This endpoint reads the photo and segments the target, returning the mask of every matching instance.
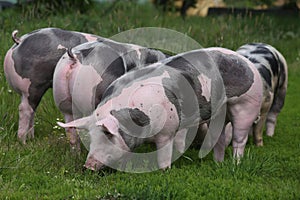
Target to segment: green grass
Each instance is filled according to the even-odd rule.
[[[186,34],[198,41],[203,47],[214,46],[220,46],[234,49],[248,42],[263,42],[271,44],[281,51],[286,58],[289,66],[289,83],[285,106],[279,117],[274,138],[264,137],[264,147],[260,148],[255,147],[250,139],[246,148],[245,156],[240,165],[236,165],[231,155],[232,149],[227,147],[225,160],[222,164],[214,162],[212,152],[201,161],[198,157],[198,150],[188,150],[183,157],[175,162],[170,170],[141,174],[132,174],[106,169],[97,173],[81,170],[88,152],[84,151],[77,157],[71,152],[63,130],[55,128],[57,119],[63,117],[56,108],[52,98],[52,90],[47,91],[36,113],[35,139],[28,141],[28,145],[21,145],[18,141],[16,135],[17,130],[19,97],[15,92],[11,91],[5,79],[2,67],[0,72],[0,199],[300,199],[300,108],[299,104],[300,94],[300,27],[299,18],[268,16],[264,15],[243,17],[237,16],[210,16],[206,18],[188,17],[184,22],[179,16],[161,13],[151,6],[140,6],[129,3],[120,4],[108,14],[102,15],[109,5],[97,6],[82,16],[76,13],[39,16],[32,10],[23,10],[21,14],[14,10],[7,10],[0,13],[0,63],[3,63],[4,55],[12,44],[10,37],[12,31],[17,28],[21,34],[43,27],[56,27],[92,33],[108,37],[128,29],[151,26],[170,28]]]

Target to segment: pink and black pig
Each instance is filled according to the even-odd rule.
[[[276,124],[277,117],[284,105],[285,98],[287,89],[288,79],[288,73],[287,64],[285,59],[281,53],[276,49],[270,45],[262,43],[249,43],[251,44],[246,44],[238,48],[236,52],[250,60],[255,66],[258,70],[262,78],[263,82],[263,102],[262,104],[260,118],[255,125],[253,131],[254,141],[257,146],[263,146],[263,128],[266,123],[266,134],[273,137]]]
[[[78,45],[89,41],[93,41],[101,39],[101,37],[89,34],[64,30],[56,28],[43,28],[24,35],[18,39],[17,35],[18,31],[13,31],[12,38],[15,44],[9,49],[5,57],[4,64],[4,70],[7,81],[15,91],[21,95],[21,102],[19,106],[19,115],[18,138],[22,143],[26,143],[27,135],[32,138],[34,135],[34,117],[35,111],[42,97],[48,88],[52,87],[52,82],[54,70],[57,63],[60,58],[66,51],[66,50]]]
[[[53,93],[55,102],[60,111],[64,114],[66,122],[89,115],[93,112],[99,103],[104,92],[111,83],[119,77],[131,70],[139,68],[166,58],[166,55],[159,51],[132,44],[120,43],[107,39],[100,42],[95,41],[85,43],[73,48],[63,55],[57,64],[54,74],[53,81]],[[74,128],[66,128],[67,136],[68,136],[72,147],[80,148],[79,136]]]
[[[104,93],[101,101],[94,112],[90,115],[65,124],[59,123],[61,127],[75,127],[88,130],[91,138],[90,149],[85,165],[88,169],[97,170],[105,166],[111,166],[137,147],[146,142],[153,142],[157,148],[157,159],[159,168],[170,168],[172,160],[173,148],[173,143],[178,151],[183,152],[186,148],[184,140],[189,132],[189,127],[196,126],[196,131],[199,124],[209,121],[212,116],[218,115],[218,110],[227,105],[227,121],[233,123],[233,151],[235,156],[242,156],[251,126],[259,115],[262,99],[262,82],[258,71],[250,61],[235,52],[222,48],[209,48],[187,52],[170,57],[149,66],[128,72],[113,82]],[[224,127],[221,136],[215,147],[215,158],[220,161],[224,159],[225,142]],[[215,77],[219,72],[221,79]],[[219,89],[224,87],[224,93]]]

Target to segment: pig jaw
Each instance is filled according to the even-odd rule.
[[[103,163],[102,163],[96,159],[95,158],[94,156],[89,156],[84,166],[84,167],[93,171],[97,171],[103,169],[105,167]]]

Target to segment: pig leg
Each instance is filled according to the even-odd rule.
[[[227,125],[225,127],[225,145],[226,147],[229,146],[230,143],[232,139],[232,131],[233,133],[232,125],[231,123],[227,123]]]
[[[233,156],[239,159],[239,158],[243,156],[244,152],[244,148],[245,148],[248,137],[248,135],[254,122],[257,118],[259,114],[260,110],[258,106],[247,101],[245,101],[239,105],[234,105],[228,108],[231,116],[231,120],[233,128],[233,136],[232,140],[233,152]]]
[[[50,83],[46,84],[37,85],[33,83],[31,83],[28,92],[22,92],[22,96],[20,105],[19,106],[19,120],[18,137],[23,144],[25,145],[27,134],[29,138],[34,138],[34,117],[36,109],[39,104],[42,97],[46,91],[52,85],[48,84]]]
[[[183,129],[179,130],[176,134],[176,135],[174,139],[175,146],[177,150],[181,153],[184,153],[185,147],[185,142],[187,134],[188,129]]]
[[[225,127],[224,127],[220,136],[215,146],[214,147],[214,157],[216,161],[221,162],[224,160],[225,150],[226,144],[225,140],[226,141]]]
[[[66,128],[65,129],[67,138],[70,144],[71,148],[71,150],[73,150],[78,153],[79,153],[81,148],[80,145],[80,138],[78,133],[77,135],[77,131],[76,128],[72,127],[68,127]],[[67,123],[73,121],[73,115],[71,114],[64,114],[65,118],[65,122]]]
[[[266,121],[266,117],[267,119],[266,113],[264,113],[260,115],[260,119],[253,125],[253,136],[254,142],[256,146],[263,146],[263,128]]]
[[[156,143],[157,151],[157,156],[158,164],[159,168],[164,170],[168,168],[171,168],[171,164],[173,147],[173,139],[172,139],[169,137],[160,137]]]
[[[285,72],[282,72],[282,73],[279,79],[279,85],[275,94],[274,95],[274,99],[272,105],[268,114],[267,119],[266,125],[267,127],[266,134],[269,136],[273,136],[274,134],[277,118],[278,115],[282,109],[284,105],[287,88],[288,76],[287,67],[284,58],[281,58],[285,66],[284,69]]]
[[[274,98],[274,100],[269,112],[267,116],[266,125],[266,134],[269,136],[273,136],[274,134],[277,118],[277,117],[281,110],[284,104],[285,97],[286,93],[286,88],[282,88],[281,87]]]
[[[274,135],[276,123],[277,121],[277,117],[279,113],[271,112],[269,112],[267,117],[266,124],[267,128],[266,129],[266,134],[271,137]]]
[[[34,123],[34,110],[29,104],[28,99],[26,96],[22,95],[21,102],[19,106],[19,118],[18,133],[18,137],[20,141],[24,144],[26,144],[26,139],[27,135],[32,138],[34,137],[34,127],[33,129]]]

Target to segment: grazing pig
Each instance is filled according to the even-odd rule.
[[[85,43],[73,48],[63,55],[57,64],[53,79],[53,93],[55,102],[60,111],[64,114],[66,123],[78,118],[91,114],[99,103],[106,88],[116,79],[128,71],[141,67],[144,65],[153,63],[166,58],[165,54],[159,51],[131,44],[121,43],[106,39],[106,40],[99,42],[95,41]],[[74,128],[65,128],[70,141],[71,146],[76,147],[79,151],[80,145],[78,135]]]
[[[13,89],[21,95],[21,102],[19,106],[19,118],[18,137],[22,143],[26,143],[27,134],[30,138],[34,136],[34,117],[35,111],[42,97],[48,88],[52,87],[52,80],[54,71],[56,64],[60,58],[66,51],[68,49],[85,42],[98,40],[102,38],[97,36],[84,33],[63,30],[56,28],[43,28],[24,35],[20,39],[17,36],[18,31],[13,31],[12,38],[15,43],[8,51],[5,57],[4,66],[5,77]]]
[[[90,149],[85,166],[90,169],[97,170],[105,165],[111,166],[122,158],[130,151],[147,141],[155,143],[158,150],[157,157],[159,168],[167,168],[171,166],[173,141],[178,150],[182,152],[186,148],[184,139],[190,127],[194,126],[198,127],[199,123],[207,122],[212,117],[218,115],[218,111],[227,104],[227,120],[233,123],[233,147],[235,156],[242,156],[243,154],[249,131],[253,123],[258,117],[262,100],[262,82],[258,71],[250,61],[235,52],[222,48],[209,48],[187,52],[165,59],[147,67],[132,71],[122,76],[112,83],[103,95],[103,98],[97,108],[92,115],[64,124],[59,122],[58,124],[63,127],[75,127],[89,130],[91,140]],[[221,162],[224,157],[225,144],[222,135],[215,148],[215,158]],[[215,78],[217,73],[221,75],[222,79]],[[223,94],[220,90],[223,85],[225,90]]]
[[[263,82],[263,100],[260,117],[253,127],[253,133],[254,143],[258,146],[263,146],[263,132],[264,124],[266,124],[266,134],[269,136],[273,136],[275,128],[276,122],[277,117],[283,107],[286,94],[288,79],[288,75],[287,64],[285,59],[280,52],[273,47],[267,44],[261,43],[249,43],[251,44],[246,44],[238,48],[236,52],[250,60],[255,66],[258,70],[262,78]],[[228,130],[226,134],[228,138],[228,142],[230,141],[231,131],[230,125],[227,126]]]

